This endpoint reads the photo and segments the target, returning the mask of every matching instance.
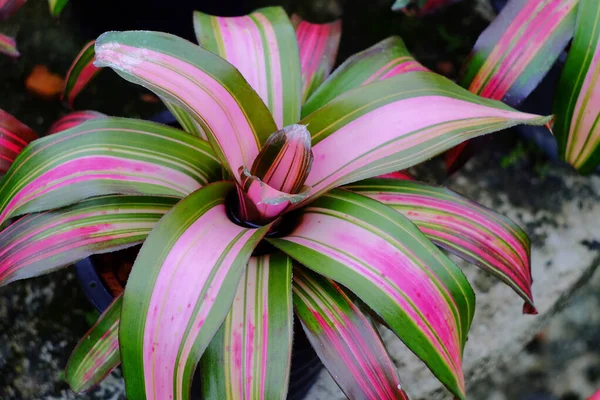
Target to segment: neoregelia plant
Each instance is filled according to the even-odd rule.
[[[435,244],[498,275],[525,300],[524,312],[534,313],[527,235],[513,222],[450,191],[411,180],[396,172],[428,159],[468,139],[520,123],[544,125],[550,118],[518,112],[499,102],[480,97],[423,68],[411,58],[400,39],[392,37],[349,59],[328,78],[340,25],[319,26],[296,20],[297,33],[282,8],[265,8],[243,17],[221,18],[197,13],[194,18],[200,47],[171,35],[153,32],[113,32],[102,35],[95,43],[95,63],[154,91],[183,123],[184,131],[143,120],[99,117],[32,142],[17,156],[0,186],[0,283],[37,276],[91,255],[143,243],[123,295],[117,298],[75,349],[67,367],[66,378],[76,391],[89,389],[122,361],[128,399],[188,399],[191,382],[198,364],[205,398],[285,398],[289,377],[294,310],[308,337],[343,391],[351,398],[394,399],[407,397],[370,317],[372,312],[420,358],[457,398],[466,398],[461,358],[475,308],[474,293],[461,271]]]
[[[582,173],[590,173],[600,165],[600,126],[598,122],[600,111],[595,99],[600,91],[599,69],[600,50],[598,43],[600,39],[600,3],[596,0],[510,0],[500,14],[481,35],[475,45],[458,83],[471,91],[484,97],[501,100],[512,106],[517,106],[536,88],[574,36],[554,99],[555,121],[553,125],[553,132],[557,139],[560,156]],[[446,159],[450,168],[455,169],[454,163],[467,144],[463,143],[448,153]]]

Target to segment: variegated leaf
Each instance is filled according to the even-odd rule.
[[[336,283],[298,266],[294,271],[294,307],[309,340],[331,375],[349,399],[396,400],[408,400],[397,375],[396,369],[387,352],[377,331],[368,318],[353,302],[348,293]]]
[[[283,253],[274,254],[251,258],[239,284],[232,307],[223,324],[204,353],[199,367],[202,375],[203,398],[228,400],[239,399],[286,399],[291,361],[292,335],[292,305],[291,292],[292,260]]]
[[[600,2],[593,0],[580,0],[575,38],[571,46],[565,66],[560,79],[555,99],[554,109],[556,118],[553,129],[557,139],[561,156],[581,173],[588,173],[593,171],[600,163]]]
[[[101,315],[95,323],[79,342],[69,358],[65,371],[65,379],[73,391],[80,393],[89,390],[98,384],[115,368],[120,364],[119,343],[118,338],[119,324],[122,302],[122,297],[118,296]]]
[[[38,138],[36,133],[30,128],[0,108],[0,176],[6,172],[12,164],[20,152],[32,141]]]
[[[270,227],[269,225],[256,229],[245,228],[231,222],[225,208],[226,200],[236,186],[230,182],[220,182],[203,187],[180,202],[158,223],[140,250],[125,290],[119,339],[127,397],[135,400],[156,399],[189,400],[190,388],[196,365],[209,343],[227,316],[245,267],[254,248]]]
[[[323,84],[319,86],[304,104],[302,110],[302,115],[306,116],[325,105],[338,96],[351,89],[377,81],[393,77],[400,74],[417,71],[426,71],[426,69],[412,57],[406,48],[402,39],[396,36],[392,36],[349,58],[328,77]]]
[[[110,252],[129,247],[142,242],[160,218],[178,201],[174,198],[168,198],[137,196],[107,196],[90,199],[63,209],[24,216],[0,232],[0,286],[18,280],[38,276],[68,265],[94,254]]]
[[[127,80],[147,87],[158,95],[189,113],[206,133],[216,155],[235,178],[239,179],[238,167],[243,166],[250,166],[267,137],[277,129],[269,110],[258,95],[233,66],[213,53],[175,36],[163,33],[153,32],[131,31],[133,32],[108,32],[99,37],[96,42],[96,67],[111,67]]]
[[[318,88],[331,72],[335,63],[338,51],[339,43],[341,38],[342,24],[340,19],[333,22],[324,24],[316,24],[305,21],[298,15],[293,15],[292,20],[295,26],[300,56],[300,60],[302,75],[302,103]]]
[[[101,70],[93,64],[95,60],[95,53],[94,49],[95,41],[89,41],[76,57],[67,73],[65,81],[65,86],[61,98],[72,108],[75,98]]]
[[[458,83],[470,91],[483,97],[500,100],[509,105],[516,106],[531,93],[550,69],[573,35],[578,0],[511,0],[478,39],[474,47]]]
[[[352,89],[306,117],[300,123],[308,126],[312,136],[314,162],[306,183],[313,190],[305,202],[339,185],[407,168],[426,160],[468,139],[519,124],[544,125],[551,118],[519,112],[499,102],[479,97],[459,87],[445,78],[430,72],[412,72]]]
[[[384,204],[349,191],[335,189],[315,201],[300,211],[299,224],[287,237],[267,239],[273,244],[308,268],[340,283],[356,294],[378,315],[457,397],[465,399],[465,386],[462,368],[462,352],[472,320],[475,304],[474,293],[459,268],[405,217]]]
[[[61,117],[53,123],[49,129],[47,134],[52,134],[75,127],[86,121],[93,119],[98,118],[106,117],[106,115],[95,111],[73,111]]]
[[[11,57],[15,57],[15,58],[20,56],[20,52],[17,50],[16,43],[15,39],[9,36],[0,33],[0,54],[4,54]]]
[[[238,69],[252,87],[260,96],[271,112],[278,128],[295,123],[299,120],[301,103],[301,75],[297,41],[293,27],[284,9],[280,7],[269,7],[260,9],[246,16],[234,17],[217,17],[198,12],[194,12],[194,26],[197,39],[200,45],[225,59]]]
[[[160,124],[137,120],[107,117],[94,119],[67,130],[37,140],[23,150],[0,183],[0,224],[14,216],[66,206],[89,197],[110,194],[150,195],[182,198],[205,184],[220,179],[221,168],[208,143],[176,129]]]
[[[420,16],[431,13],[453,3],[460,1],[461,0],[396,0],[392,7],[392,11],[402,11],[408,15],[420,15]]]
[[[532,281],[530,259],[530,243],[527,234],[516,224],[509,219],[466,198],[446,188],[433,186],[415,181],[388,179],[372,179],[354,183],[344,188],[372,198],[385,204],[402,213],[420,228],[422,232],[440,247],[486,270],[505,282],[526,301],[523,310],[527,313],[536,313],[531,292]]]

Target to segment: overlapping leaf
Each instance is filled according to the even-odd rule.
[[[0,20],[6,20],[18,10],[22,7],[26,0],[0,0]]]
[[[139,196],[108,196],[87,200],[67,208],[24,216],[0,232],[0,286],[18,280],[41,275],[71,264],[93,254],[115,251],[140,243],[144,240],[159,219],[176,203],[177,199]]]
[[[404,73],[416,71],[426,71],[426,69],[412,57],[399,37],[392,36],[349,58],[339,67],[333,73],[323,84],[319,86],[304,104],[302,110],[302,115],[305,116],[313,112],[348,90],[380,80],[386,79]]]
[[[72,107],[76,96],[78,95],[101,70],[93,64],[95,60],[95,53],[94,49],[95,41],[89,41],[76,57],[67,73],[65,81],[65,87],[63,91],[62,98],[65,101]]]
[[[521,228],[509,219],[474,202],[469,200],[446,188],[436,187],[415,181],[388,179],[372,179],[351,184],[346,188],[379,201],[402,213],[420,228],[422,232],[440,247],[490,272],[505,282],[525,300],[524,312],[535,313],[531,290],[532,279],[531,275],[529,238]]]
[[[226,199],[234,189],[234,183],[220,182],[203,187],[180,202],[158,223],[140,250],[126,287],[122,312],[119,341],[128,398],[137,400],[152,399],[187,400],[196,365],[209,343],[228,314],[245,267],[254,248],[271,226],[267,225],[259,229],[244,228],[230,221],[225,208]]]
[[[402,388],[394,366],[374,326],[340,286],[303,268],[294,268],[294,307],[310,342],[331,375],[349,399],[393,400],[398,399],[407,400],[408,397]]]
[[[71,354],[65,370],[65,379],[73,391],[80,393],[89,390],[99,383],[115,368],[120,364],[119,343],[118,339],[119,325],[122,302],[122,297],[120,296],[114,300],[80,341]]]
[[[145,86],[161,97],[188,112],[202,128],[207,135],[216,155],[235,178],[239,178],[238,167],[251,165],[261,146],[271,133],[277,129],[269,110],[258,95],[233,66],[213,53],[175,36],[163,33],[131,31],[133,32],[111,32],[103,34],[96,40],[96,66],[104,66],[113,68],[125,79]]]
[[[106,115],[95,111],[75,111],[65,115],[61,117],[52,124],[48,131],[48,134],[52,134],[78,126],[84,122],[92,119],[106,117]]]
[[[337,20],[333,22],[324,24],[314,24],[303,20],[297,15],[293,15],[292,20],[296,28],[296,32],[300,57],[300,61],[302,73],[302,103],[318,88],[331,72],[336,60],[341,34],[342,27],[341,20]]]
[[[232,307],[223,324],[204,353],[199,367],[202,374],[202,387],[205,399],[286,399],[291,361],[292,331],[292,305],[291,290],[292,260],[282,253],[251,258],[238,287]]]
[[[11,57],[19,57],[20,53],[17,49],[16,43],[15,39],[9,36],[0,33],[0,54],[4,54]]]
[[[572,45],[560,80],[555,98],[554,110],[556,115],[554,130],[559,146],[559,151],[562,157],[582,173],[588,173],[594,170],[600,163],[600,2],[593,0],[580,0],[575,38]]]
[[[423,360],[442,383],[461,399],[466,395],[462,368],[462,352],[474,312],[474,294],[462,272],[425,236],[408,219],[382,203],[348,191],[335,189],[313,202],[301,211],[298,226],[289,235],[279,239],[267,239],[274,245],[307,267],[342,284],[353,292],[384,320],[409,348]]]
[[[37,140],[28,146],[19,156],[6,174],[0,185],[0,224],[13,216],[65,206],[89,197],[110,194],[150,195],[182,198],[207,183],[220,179],[221,167],[212,152],[208,143],[176,129],[150,122],[117,118],[97,118],[70,129]]]
[[[18,155],[27,145],[29,143],[38,137],[36,133],[30,128],[5,111],[0,109],[0,176],[5,173]]]
[[[279,129],[299,121],[301,101],[301,75],[297,41],[293,27],[284,9],[280,7],[269,7],[260,9],[246,16],[234,17],[217,17],[198,12],[194,12],[194,26],[198,42],[205,48],[227,60],[236,67],[269,108]]]
[[[499,102],[481,98],[459,87],[445,78],[430,72],[412,72],[362,86],[347,92],[306,117],[300,123],[308,126],[312,136],[314,163],[305,185],[312,186],[311,196],[319,195],[335,186],[407,168],[426,160],[468,139],[519,124],[543,125],[551,118],[518,112]]]

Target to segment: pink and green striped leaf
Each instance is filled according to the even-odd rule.
[[[308,268],[344,285],[366,303],[415,354],[420,357],[437,377],[459,399],[465,399],[465,386],[462,368],[462,354],[474,312],[475,298],[471,287],[458,267],[404,216],[382,203],[349,191],[335,189],[315,201],[300,211],[299,224],[287,237],[267,240]]]
[[[91,120],[70,129],[36,140],[21,152],[0,183],[0,224],[14,216],[66,206],[89,197],[111,194],[145,195],[181,198],[206,184],[220,179],[222,170],[208,143],[181,131],[161,124],[137,120],[107,117]]]
[[[102,69],[94,66],[95,57],[95,53],[94,49],[95,41],[89,41],[76,57],[67,73],[65,81],[65,86],[61,98],[71,107],[73,107],[74,100],[79,94],[100,71]]]
[[[450,190],[442,187],[437,187],[414,181],[387,179],[371,179],[350,184],[345,188],[377,200],[401,213],[413,222],[431,240],[440,247],[484,269],[508,284],[525,302],[523,311],[527,313],[536,313],[531,292],[532,281],[530,259],[530,243],[527,234],[517,225],[509,219],[474,202],[469,200]]]
[[[308,126],[312,136],[314,163],[305,185],[312,186],[310,198],[324,193],[334,187],[355,181],[407,168],[433,157],[466,140],[519,124],[542,125],[548,122],[551,118],[519,112],[499,102],[479,97],[461,88],[445,78],[430,72],[412,72],[352,89],[306,117],[300,123]]]
[[[380,80],[386,79],[403,73],[427,70],[410,55],[403,42],[399,37],[394,36],[386,39],[357,54],[350,57],[327,78],[306,101],[302,109],[302,115],[306,116],[320,108],[348,90]]]
[[[185,40],[169,34],[154,32],[130,31],[132,32],[111,32],[101,35],[96,42],[96,67],[111,67],[127,80],[145,86],[161,97],[188,112],[206,133],[216,155],[235,178],[239,178],[238,167],[243,166],[249,167],[269,135],[277,130],[269,110],[258,95],[233,66],[218,56]]]
[[[4,54],[10,57],[14,57],[15,58],[20,56],[20,53],[17,48],[15,39],[9,36],[0,33],[0,54]]]
[[[59,210],[27,215],[19,219],[0,232],[0,286],[21,279],[29,278],[48,273],[94,254],[110,252],[129,247],[142,242],[150,232],[161,217],[172,208],[178,199],[173,198],[137,196],[119,196],[115,195],[90,199]]]
[[[294,270],[293,285],[294,307],[309,340],[329,372],[349,399],[395,400],[408,400],[396,372],[396,368],[390,358],[377,331],[369,319],[352,300],[349,294],[336,283],[298,266]]]
[[[600,400],[600,390],[599,390],[593,394],[588,400]]]
[[[510,106],[516,106],[530,94],[545,76],[573,36],[578,0],[511,0],[478,39],[464,68],[459,84],[472,92],[484,97],[502,101]]]
[[[194,26],[197,39],[201,46],[225,59],[238,69],[251,86],[260,96],[271,112],[278,128],[296,123],[300,117],[302,86],[302,77],[298,52],[298,46],[293,26],[284,9],[280,7],[270,7],[260,9],[246,16],[234,17],[217,17],[198,12],[194,12]]]
[[[245,399],[286,399],[291,362],[292,334],[292,259],[281,253],[274,254],[251,258],[239,284],[232,307],[223,324],[204,353],[199,367],[202,375],[203,398],[224,400]]]
[[[67,4],[69,0],[48,0],[50,11],[53,16],[59,16],[62,11]]]
[[[461,0],[396,0],[392,7],[392,11],[402,11],[409,15],[418,15],[422,16],[433,12],[453,3],[460,1]]]
[[[226,199],[235,190],[232,182],[218,182],[202,188],[185,198],[160,220],[140,250],[125,290],[121,320],[119,341],[128,398],[137,400],[158,399],[189,400],[190,388],[197,363],[229,312],[240,280],[253,250],[271,226],[267,225],[258,229],[245,228],[230,221],[225,206]]]
[[[316,24],[305,21],[299,15],[293,15],[292,20],[295,26],[300,58],[300,62],[302,74],[302,103],[320,86],[330,73],[335,63],[338,51],[339,43],[341,38],[342,26],[341,20],[337,20],[333,22],[324,24]]]
[[[0,0],[0,20],[6,20],[18,10],[25,4],[26,0]]]
[[[53,123],[49,129],[47,135],[52,134],[75,127],[87,121],[92,119],[106,117],[106,115],[99,112],[93,111],[75,111],[67,114],[61,117]]]
[[[122,304],[122,296],[118,296],[101,315],[95,323],[79,342],[69,358],[65,371],[65,379],[73,391],[77,393],[88,391],[98,384],[115,368],[120,364],[119,345],[118,337],[120,316]]]
[[[36,133],[30,128],[5,111],[0,108],[0,176],[6,172],[12,164],[20,152],[32,141],[38,138]]]
[[[560,79],[555,98],[554,110],[556,115],[554,126],[554,133],[557,139],[561,156],[581,173],[591,173],[600,163],[600,3],[595,0],[580,0],[576,31],[567,60]]]

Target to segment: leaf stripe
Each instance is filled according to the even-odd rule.
[[[67,73],[65,81],[65,86],[61,98],[64,101],[72,108],[75,99],[79,94],[100,71],[102,69],[94,66],[95,56],[95,51],[94,49],[95,41],[90,41],[82,49],[75,58]]]

